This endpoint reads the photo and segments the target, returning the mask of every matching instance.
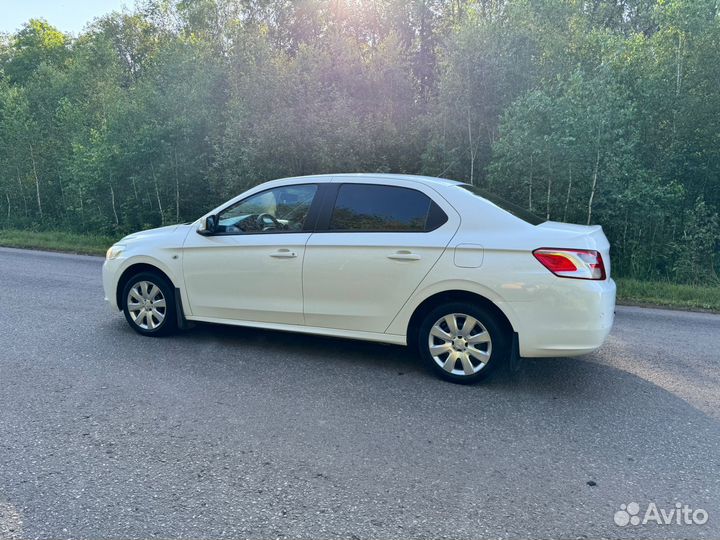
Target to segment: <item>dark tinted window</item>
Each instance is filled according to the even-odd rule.
[[[432,202],[425,194],[412,189],[391,186],[356,184],[344,184],[339,189],[330,224],[330,230],[366,231],[412,231],[421,232],[426,230],[426,225]]]
[[[531,212],[492,193],[472,185],[466,184],[462,184],[458,186],[466,190],[479,197],[486,199],[502,209],[519,218],[533,225],[537,225],[543,223],[548,220],[538,216]]]

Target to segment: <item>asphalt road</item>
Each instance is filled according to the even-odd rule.
[[[401,347],[209,325],[166,339],[138,337],[102,300],[99,258],[0,249],[0,538],[140,538],[303,537],[307,538],[652,537],[720,538],[720,316],[636,308],[619,308],[613,333],[601,351],[583,358],[525,361],[519,374],[501,373],[482,386],[464,387],[436,380]],[[616,525],[612,516],[630,501],[670,511],[676,502],[708,512],[705,525]]]

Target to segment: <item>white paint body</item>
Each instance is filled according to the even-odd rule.
[[[188,225],[178,225],[132,234],[117,243],[123,246],[119,257],[106,261],[102,271],[105,296],[113,308],[118,309],[117,285],[123,272],[138,262],[155,266],[167,275],[179,291],[186,319],[191,320],[320,334],[406,345],[409,320],[421,302],[443,291],[463,291],[480,295],[494,303],[506,316],[517,335],[521,357],[550,357],[576,355],[593,351],[603,343],[613,324],[616,286],[610,277],[609,244],[601,228],[550,222],[533,226],[447,180],[401,175],[359,174],[355,175],[327,175],[276,180],[254,187]],[[292,232],[255,235],[203,236],[197,232],[208,215],[212,215],[249,196],[275,186],[330,182],[376,184],[405,187],[426,193],[448,216],[447,222],[431,232]],[[608,277],[598,281],[561,278],[551,273],[531,253],[541,247],[596,250],[602,254]]]

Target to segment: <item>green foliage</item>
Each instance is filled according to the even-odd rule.
[[[370,3],[347,0],[142,0],[133,11],[110,13],[73,39],[38,19],[0,43],[0,226],[118,236],[132,230],[189,220],[242,190],[274,177],[340,171],[389,171],[440,175],[483,185],[551,220],[602,224],[613,245],[613,272],[624,277],[716,284],[720,262],[717,214],[720,208],[720,21],[715,0],[595,0],[584,2],[565,0],[378,0]]]
[[[9,52],[3,62],[5,75],[13,82],[21,84],[25,83],[43,66],[48,65],[52,66],[61,65],[66,59],[68,55],[68,38],[43,20],[32,19],[12,38]]]
[[[711,282],[720,284],[716,270],[717,247],[720,242],[720,221],[717,213],[710,210],[700,196],[690,212],[684,225],[682,233],[679,239],[671,243],[670,250],[671,255],[670,264],[671,275],[676,281],[691,283]]]

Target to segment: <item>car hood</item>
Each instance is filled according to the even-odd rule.
[[[153,239],[165,236],[166,237],[173,235],[179,230],[187,230],[190,226],[190,224],[177,224],[173,225],[167,226],[137,232],[126,236],[120,240],[120,242],[144,240],[145,239]]]

